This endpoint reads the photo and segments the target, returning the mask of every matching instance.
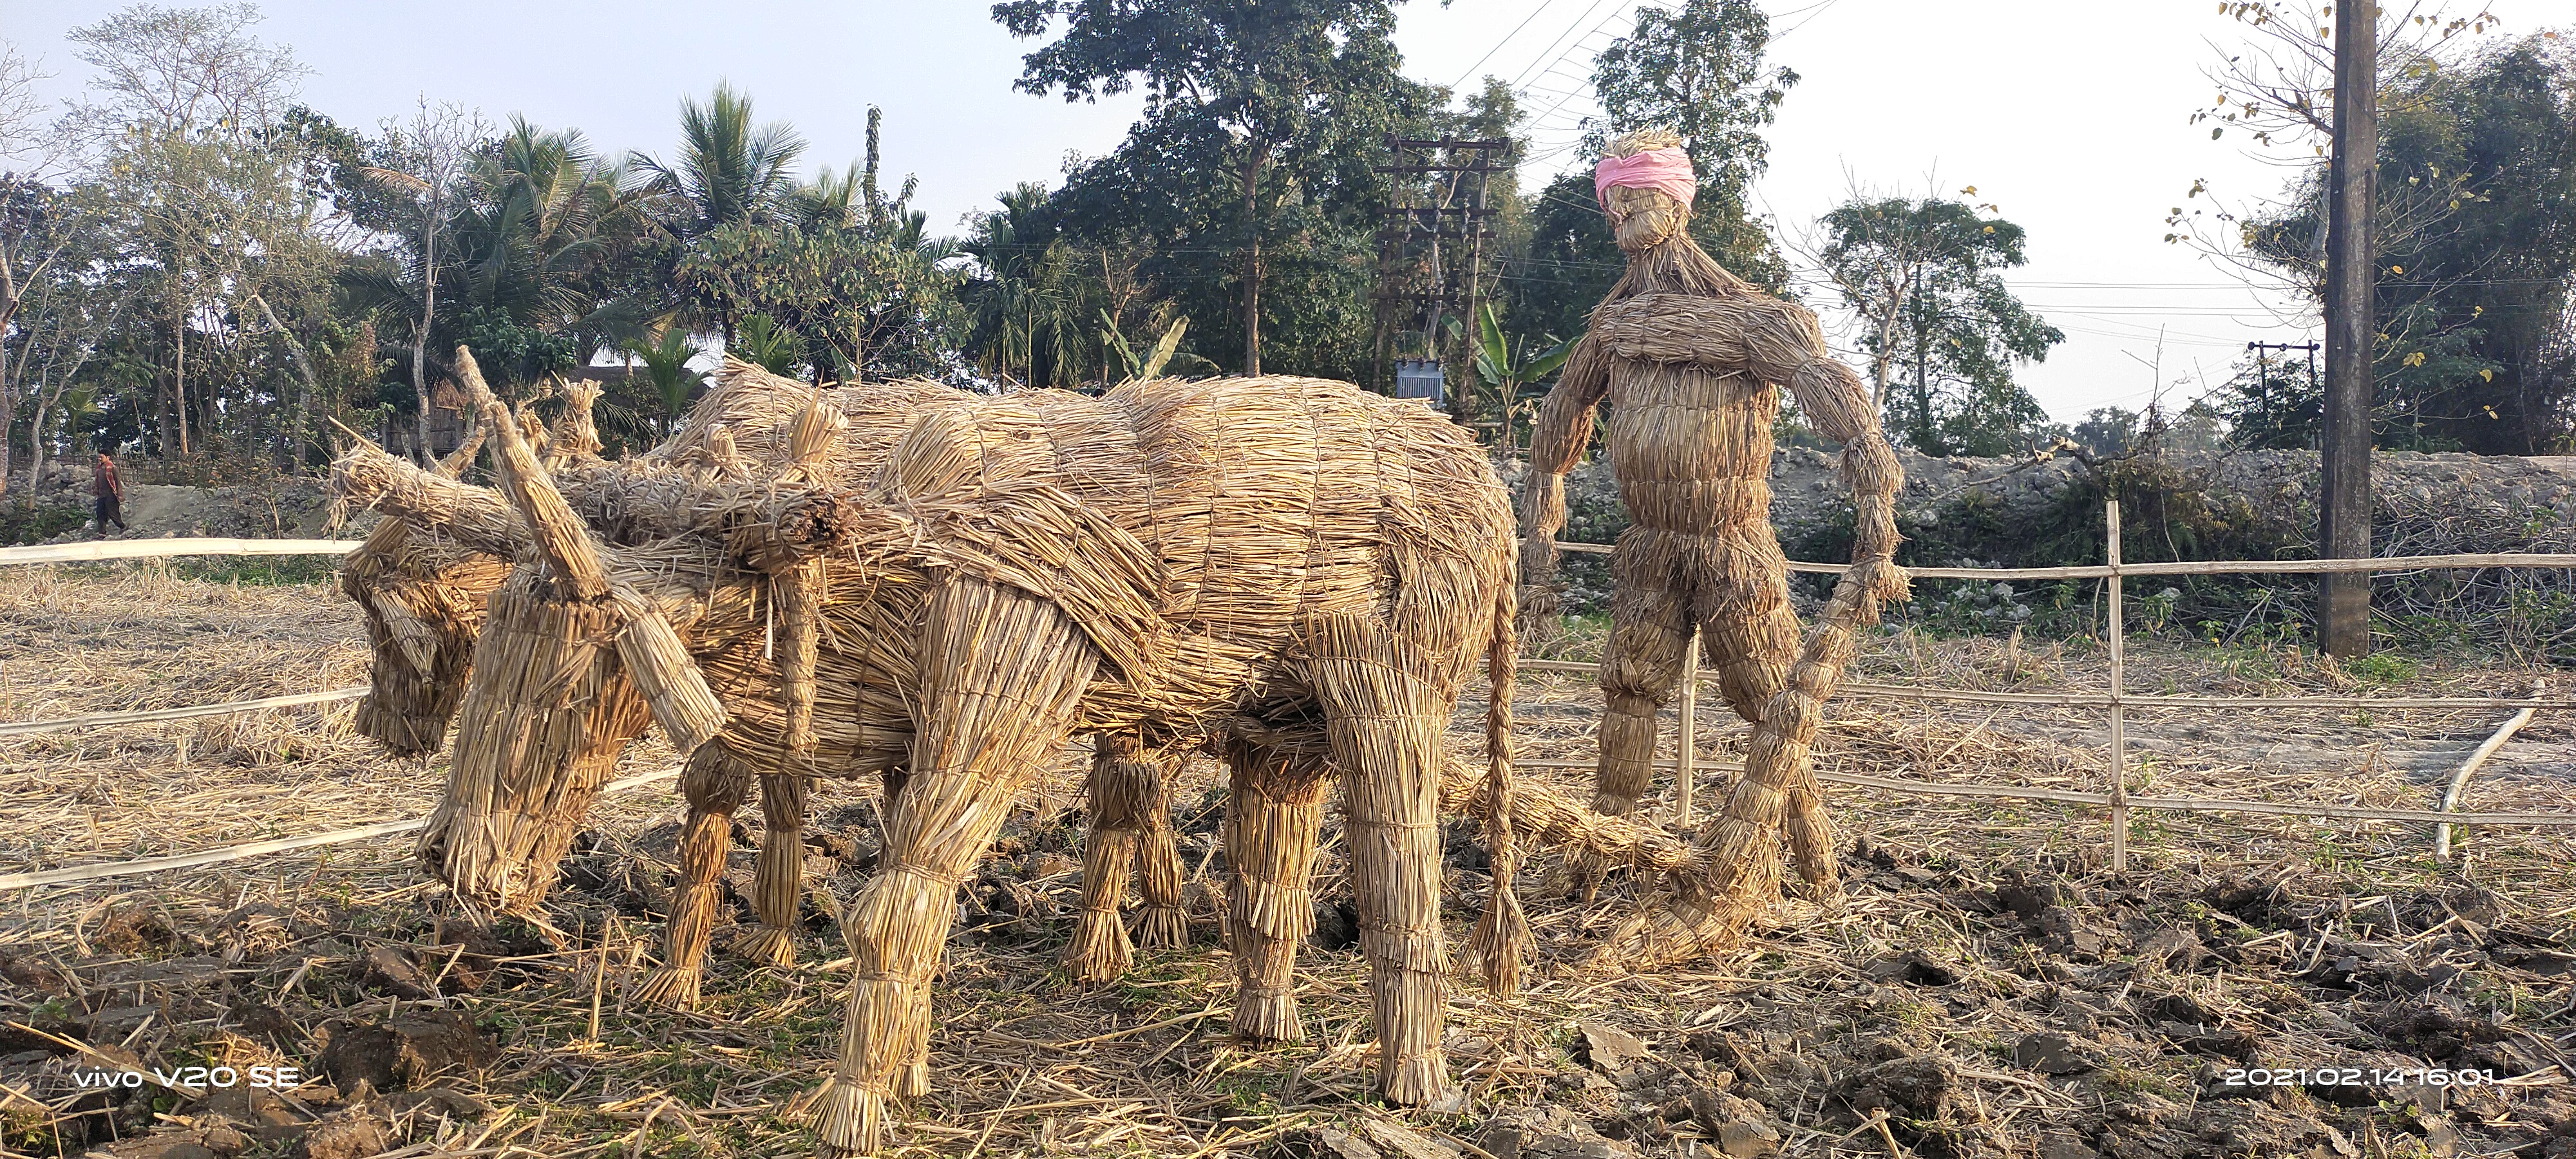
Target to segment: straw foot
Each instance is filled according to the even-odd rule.
[[[655,970],[638,983],[633,993],[634,1000],[675,1010],[691,1009],[699,1004],[701,993],[702,973],[699,968],[666,966]]]
[[[1251,1040],[1273,1042],[1299,1042],[1305,1039],[1295,995],[1289,992],[1259,993],[1246,991],[1238,995],[1232,1026],[1237,1036]]]
[[[1431,1106],[1444,1100],[1450,1092],[1444,1054],[1435,1048],[1405,1059],[1381,1074],[1381,1092],[1388,1101],[1403,1106]]]
[[[1083,910],[1080,915],[1074,935],[1064,952],[1062,961],[1073,979],[1086,982],[1103,982],[1113,980],[1124,974],[1133,963],[1132,949],[1126,932],[1114,910]]]
[[[891,1093],[898,1098],[908,1100],[918,1099],[929,1095],[934,1088],[930,1076],[930,1070],[926,1061],[917,1061],[906,1064],[894,1074]]]
[[[863,1088],[844,1078],[835,1077],[817,1098],[816,1107],[817,1155],[827,1159],[846,1159],[873,1154],[880,1145],[886,1118],[883,1094]]]
[[[794,965],[798,955],[791,930],[772,926],[762,926],[742,939],[735,948],[740,955],[762,965],[782,968]]]
[[[1178,905],[1149,905],[1141,908],[1136,940],[1146,949],[1185,949],[1192,942],[1186,908]]]

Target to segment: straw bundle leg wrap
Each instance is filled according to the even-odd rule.
[[[1293,968],[1298,949],[1315,924],[1314,902],[1309,883],[1318,848],[1328,764],[1307,755],[1290,755],[1241,744],[1228,746],[1230,793],[1222,836],[1231,872],[1227,928],[1239,978],[1233,1025],[1239,1037],[1271,1041],[1301,1041],[1304,1037],[1294,993]]]
[[[748,798],[751,777],[720,742],[701,746],[683,771],[682,788],[689,810],[679,848],[679,878],[665,935],[663,965],[639,982],[633,995],[637,1000],[673,1008],[692,1008],[700,999],[704,957],[710,943],[720,900],[718,884],[729,852],[732,817]]]
[[[1860,615],[1875,610],[1870,578],[1855,571],[1840,581],[1787,684],[1768,704],[1748,746],[1746,772],[1701,840],[1707,856],[1701,873],[1685,878],[1668,907],[1623,933],[1610,953],[1633,968],[1649,968],[1724,951],[1737,944],[1750,921],[1777,896],[1781,829],[1805,846],[1801,868],[1817,892],[1838,888],[1831,833],[1814,780],[1811,751],[1824,708],[1854,653]],[[1792,805],[1802,793],[1817,802],[1804,817],[1793,817]]]
[[[988,583],[958,579],[930,599],[918,651],[920,668],[915,737],[902,806],[890,820],[880,872],[849,910],[853,981],[840,1057],[830,1086],[816,1103],[819,1152],[832,1158],[874,1152],[881,1142],[888,1098],[923,1037],[930,977],[955,915],[957,886],[988,849],[1022,781],[1066,735],[1096,657],[1055,605]]]
[[[611,651],[600,647],[621,622],[609,602],[549,599],[542,579],[514,582],[492,594],[490,620],[476,644],[474,666],[483,675],[472,683],[462,707],[448,789],[419,841],[419,854],[428,870],[470,901],[506,912],[537,905],[551,886],[555,870],[624,745],[644,730],[650,713]]]
[[[792,965],[797,958],[792,934],[798,921],[803,891],[802,873],[804,853],[802,831],[808,807],[809,781],[803,776],[781,773],[761,774],[760,788],[764,833],[756,869],[754,899],[760,927],[739,946],[744,956],[773,967]]]
[[[1191,944],[1188,913],[1183,900],[1185,880],[1171,815],[1170,788],[1182,755],[1176,753],[1158,757],[1155,764],[1156,786],[1148,804],[1144,828],[1138,833],[1136,857],[1144,903],[1137,922],[1136,943],[1146,949],[1181,949]]]
[[[1062,958],[1074,979],[1101,982],[1121,976],[1132,963],[1132,946],[1120,915],[1127,884],[1150,826],[1149,813],[1160,805],[1161,771],[1145,758],[1138,737],[1105,733],[1096,738],[1087,791],[1092,820],[1086,843],[1080,907],[1075,933]]]
[[[1612,817],[1629,813],[1651,785],[1658,730],[1656,715],[1672,697],[1682,672],[1684,649],[1692,645],[1686,587],[1673,582],[1682,563],[1673,556],[1687,549],[1689,536],[1634,526],[1620,536],[1612,561],[1615,589],[1612,633],[1606,645],[1598,679],[1606,701],[1599,731],[1599,752],[1593,809]]]
[[[1136,831],[1132,802],[1127,799],[1127,779],[1117,767],[1123,758],[1131,758],[1138,747],[1134,737],[1102,735],[1095,738],[1095,755],[1086,781],[1092,821],[1086,836],[1079,909],[1075,932],[1061,958],[1071,976],[1079,981],[1105,981],[1121,976],[1132,963],[1132,950],[1120,914],[1133,860]]]
[[[1439,919],[1441,851],[1436,812],[1446,724],[1455,689],[1443,689],[1416,669],[1424,665],[1381,624],[1354,615],[1324,619],[1308,641],[1314,684],[1326,709],[1331,752],[1344,783],[1353,884],[1360,914],[1360,950],[1371,967],[1371,990],[1380,1051],[1377,1087],[1382,1096],[1405,1106],[1436,1102],[1448,1092],[1448,1075],[1439,1040],[1445,1005],[1448,958]]]

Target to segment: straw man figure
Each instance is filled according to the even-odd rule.
[[[1532,593],[1543,592],[1556,562],[1552,539],[1567,518],[1561,478],[1589,442],[1596,407],[1610,405],[1607,451],[1631,521],[1615,548],[1613,628],[1599,680],[1605,695],[1594,808],[1605,814],[1629,813],[1650,782],[1657,710],[1672,697],[1695,630],[1731,707],[1758,727],[1745,778],[1717,824],[1786,832],[1804,877],[1823,889],[1836,883],[1831,837],[1806,756],[1816,713],[1849,656],[1851,625],[1874,620],[1879,599],[1905,597],[1891,506],[1902,472],[1883,436],[1869,393],[1854,372],[1830,357],[1810,311],[1758,291],[1717,264],[1686,233],[1696,178],[1676,135],[1649,130],[1618,139],[1598,166],[1595,189],[1628,263],[1625,274],[1600,306],[1538,417],[1522,514],[1522,574]],[[1857,498],[1854,564],[1802,656],[1799,621],[1789,602],[1785,559],[1769,520],[1773,428],[1785,385],[1820,435],[1843,443],[1840,471]],[[1774,698],[1794,685],[1793,703],[1771,720]]]

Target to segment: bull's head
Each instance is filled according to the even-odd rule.
[[[491,595],[459,715],[448,789],[420,842],[422,860],[464,898],[498,909],[524,909],[542,898],[566,849],[620,753],[651,719],[660,723],[674,746],[685,754],[712,737],[723,724],[724,710],[688,656],[660,607],[613,577],[603,548],[559,493],[520,428],[485,386],[468,351],[458,350],[457,371],[492,432],[502,491],[529,546],[507,582]]]
[[[728,716],[665,614],[665,598],[686,604],[711,586],[748,575],[766,575],[786,630],[777,644],[791,749],[811,746],[813,619],[822,552],[837,549],[852,529],[847,501],[817,481],[840,427],[839,414],[817,401],[796,417],[786,472],[755,482],[729,482],[677,504],[687,512],[659,541],[606,544],[561,495],[530,442],[485,387],[469,353],[458,351],[458,374],[492,430],[500,491],[463,495],[452,485],[419,503],[458,515],[464,536],[515,549],[518,564],[491,597],[461,701],[448,789],[420,843],[424,863],[468,900],[499,909],[523,909],[542,898],[566,849],[625,746],[652,720],[684,756],[716,735]]]

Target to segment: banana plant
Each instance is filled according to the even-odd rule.
[[[1579,337],[1559,340],[1546,336],[1553,343],[1534,353],[1530,351],[1531,340],[1525,335],[1507,341],[1491,302],[1485,302],[1479,311],[1480,340],[1475,363],[1481,379],[1496,391],[1500,408],[1507,410],[1521,397],[1523,387],[1540,381],[1557,372],[1569,358]]]
[[[1124,381],[1140,381],[1159,377],[1168,369],[1178,368],[1185,373],[1213,373],[1214,365],[1197,356],[1177,352],[1189,322],[1186,316],[1178,317],[1141,356],[1131,346],[1118,328],[1114,317],[1104,309],[1099,315],[1104,325],[1103,336],[1104,345],[1118,360],[1124,372]]]

